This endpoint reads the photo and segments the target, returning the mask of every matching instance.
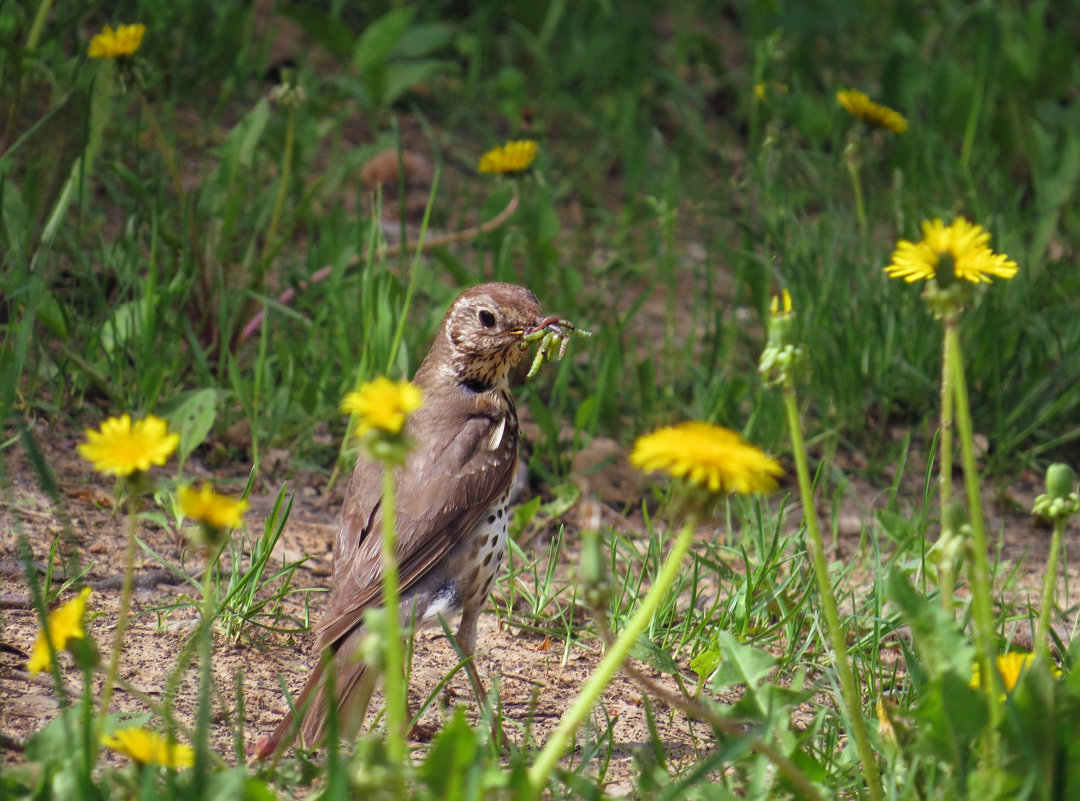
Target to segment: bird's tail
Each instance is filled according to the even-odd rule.
[[[270,735],[260,738],[257,742],[250,763],[259,762],[288,747],[299,732],[306,747],[313,748],[321,743],[328,731],[332,708],[336,711],[334,727],[339,736],[351,738],[355,736],[363,722],[375,684],[375,671],[369,671],[365,663],[355,658],[353,649],[347,647],[348,642],[332,656],[327,652],[312,673],[293,706]],[[327,701],[331,696],[334,700],[333,708]],[[302,716],[302,723],[297,723],[297,715]]]

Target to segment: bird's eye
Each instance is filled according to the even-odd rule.
[[[496,321],[494,314],[488,310],[483,309],[479,311],[478,316],[479,321],[485,328],[494,328]]]

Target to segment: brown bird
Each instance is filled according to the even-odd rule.
[[[523,337],[555,318],[544,318],[538,300],[529,289],[506,283],[487,283],[467,289],[451,304],[430,351],[412,380],[424,393],[424,405],[408,420],[406,432],[416,445],[396,474],[396,554],[398,558],[402,623],[420,628],[438,624],[438,619],[462,612],[456,640],[467,655],[475,649],[479,610],[487,598],[506,547],[509,498],[518,460],[518,419],[509,384],[510,371],[523,355]],[[311,748],[325,737],[329,704],[337,704],[342,732],[355,733],[361,723],[374,680],[356,654],[364,635],[363,612],[382,603],[381,534],[382,464],[361,455],[348,484],[335,548],[328,608],[316,629],[315,654],[331,653],[334,667],[334,698],[327,698],[322,658],[294,705],[304,715],[301,731],[305,744]],[[290,712],[271,735],[257,743],[255,759],[267,757],[293,739],[297,727]]]

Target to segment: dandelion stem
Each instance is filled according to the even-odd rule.
[[[938,453],[939,463],[939,511],[941,522],[939,542],[947,547],[957,533],[951,529],[953,517],[946,512],[952,501],[953,439],[953,382],[950,376],[954,368],[952,364],[949,350],[945,348],[943,354],[941,385],[941,415]],[[954,553],[951,548],[945,547],[942,552],[938,576],[942,607],[950,615],[954,613],[955,589],[955,574]],[[952,318],[955,325],[955,312]]]
[[[870,743],[862,708],[861,699],[847,655],[846,635],[832,588],[824,553],[799,417],[793,376],[789,374],[784,378],[783,394],[794,454],[807,534],[807,545],[814,567],[819,594],[831,642],[831,655],[839,675],[842,697],[859,757],[863,764],[864,775],[871,801],[883,801],[881,781],[875,755]]]
[[[403,766],[405,761],[405,699],[402,646],[400,631],[400,622],[397,557],[395,551],[396,500],[393,468],[390,464],[384,464],[382,506],[383,519],[382,558],[384,607],[385,686],[387,731],[387,749],[389,764],[398,767]]]
[[[845,160],[852,183],[858,224],[860,233],[865,235],[868,225],[861,183],[858,143],[853,140],[848,143],[844,150]]]
[[[1050,619],[1056,598],[1056,580],[1058,569],[1058,559],[1063,531],[1067,521],[1065,516],[1055,518],[1049,552],[1047,560],[1042,602],[1035,639],[1034,651],[1037,657],[1048,655],[1048,638],[1050,627]]]
[[[528,771],[529,788],[524,801],[532,801],[539,797],[557,763],[571,743],[577,730],[627,658],[631,649],[651,621],[661,602],[678,576],[684,558],[689,549],[697,523],[696,517],[691,515],[676,538],[665,561],[645,598],[565,714]]]
[[[210,768],[211,752],[209,745],[210,717],[210,704],[213,674],[212,653],[213,649],[212,634],[213,621],[216,615],[216,595],[214,581],[214,567],[220,556],[224,543],[207,550],[207,562],[202,584],[203,601],[201,626],[199,633],[200,672],[199,677],[199,699],[197,711],[195,746],[195,760],[193,784],[193,792],[197,798],[204,788]]]
[[[988,748],[986,767],[991,773],[997,766],[997,730],[1003,716],[999,699],[1004,694],[1000,676],[992,667],[995,659],[994,626],[991,603],[991,587],[986,538],[981,505],[979,480],[975,464],[972,427],[967,390],[961,363],[958,322],[955,315],[945,317],[944,334],[946,355],[952,367],[956,419],[972,535],[971,591],[975,641],[978,657],[981,686],[986,694],[989,713]]]
[[[93,742],[90,747],[96,750],[103,734],[111,700],[118,673],[120,655],[123,648],[123,640],[130,610],[133,586],[134,563],[137,539],[137,514],[139,501],[132,486],[129,501],[127,542],[117,622],[102,694],[101,709]],[[134,476],[129,481],[129,486],[134,484]]]

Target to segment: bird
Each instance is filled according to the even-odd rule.
[[[519,424],[510,385],[511,372],[525,351],[526,337],[557,317],[544,316],[539,302],[531,290],[511,283],[491,282],[467,288],[451,303],[428,353],[411,380],[423,393],[423,405],[409,417],[405,432],[415,445],[396,472],[396,554],[399,571],[400,614],[403,624],[423,629],[461,612],[456,641],[466,657],[475,651],[478,618],[504,557],[508,527],[508,504],[518,465]],[[381,530],[383,464],[362,453],[347,485],[334,552],[327,609],[315,628],[317,663],[296,702],[271,735],[258,741],[253,761],[269,756],[286,746],[299,731],[306,747],[315,747],[325,737],[330,704],[337,706],[341,732],[352,733],[360,728],[375,677],[356,655],[365,636],[364,612],[382,605]],[[326,685],[327,664],[333,662],[333,693]],[[303,715],[299,728],[293,710]]]

